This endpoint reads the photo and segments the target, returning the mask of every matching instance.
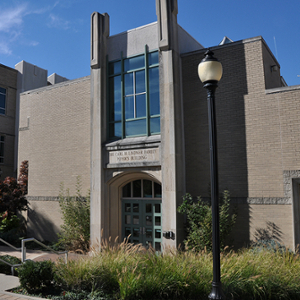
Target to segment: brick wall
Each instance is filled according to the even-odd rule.
[[[45,235],[42,239],[54,240],[61,224],[60,209],[57,199],[62,181],[65,188],[69,188],[72,196],[76,191],[75,187],[77,176],[81,176],[82,188],[82,194],[86,195],[90,187],[90,83],[89,76],[75,80],[26,92],[21,94],[20,107],[19,149],[18,158],[19,163],[24,160],[29,160],[28,198],[30,203],[30,209],[27,214],[28,222],[28,233],[41,239],[41,233]]]
[[[222,64],[224,73],[216,93],[217,126],[218,134],[219,182],[221,192],[224,188],[228,188],[235,203],[239,206],[240,214],[235,231],[236,243],[240,246],[247,243],[253,236],[256,229],[266,227],[266,222],[273,222],[282,233],[282,240],[286,245],[293,246],[293,230],[292,199],[286,196],[283,173],[288,170],[300,170],[300,123],[297,111],[300,103],[300,88],[281,88],[280,69],[275,73],[270,71],[272,65],[279,65],[261,37],[251,39],[217,47],[213,51]],[[187,192],[205,197],[209,196],[209,155],[206,92],[197,76],[197,66],[203,57],[203,50],[182,57],[184,108],[185,130]],[[271,86],[273,90],[265,90]]]
[[[28,196],[58,196],[60,184],[63,181],[66,188],[70,188],[71,193],[75,192],[76,177],[81,176],[84,194],[89,189],[90,181],[89,173],[90,157],[90,82],[88,77],[23,93],[21,96],[19,143],[19,163],[26,159],[29,161],[29,173]]]

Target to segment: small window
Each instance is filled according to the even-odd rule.
[[[5,115],[6,103],[6,89],[0,87],[0,115]]]
[[[161,198],[161,185],[153,181],[147,180],[136,180],[131,182],[130,182],[123,187],[122,190],[122,197],[125,198],[133,198],[131,197],[138,198]]]

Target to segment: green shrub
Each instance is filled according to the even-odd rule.
[[[16,215],[12,215],[11,218],[5,217],[5,218],[1,220],[0,227],[0,232],[7,232],[13,229],[18,228],[19,228],[20,224],[20,220]]]
[[[211,204],[203,201],[199,196],[195,202],[190,194],[186,194],[183,198],[183,203],[178,208],[178,212],[186,214],[187,218],[187,239],[184,241],[187,248],[199,251],[206,249],[212,252],[212,217]],[[229,192],[225,190],[223,196],[220,200],[219,208],[220,240],[220,247],[222,251],[225,248],[227,239],[236,221],[237,213],[230,211],[230,197]]]
[[[53,269],[55,264],[49,260],[39,262],[35,262],[28,259],[23,265],[18,268],[18,275],[20,282],[21,287],[30,292],[37,292],[43,290],[43,288],[48,288],[54,285],[54,273]]]
[[[86,252],[89,250],[90,238],[90,196],[83,197],[81,194],[81,184],[80,179],[81,178],[77,177],[76,191],[76,196],[70,196],[69,189],[65,190],[62,183],[60,189],[59,202],[62,213],[63,224],[61,227],[61,231],[59,235],[59,239],[58,244],[62,245],[66,249],[75,251],[80,250]]]
[[[2,255],[4,256],[0,256],[1,259],[13,265],[20,264],[21,262],[21,260],[16,257],[9,255]],[[10,266],[6,264],[1,261],[0,262],[0,273],[8,275],[11,275],[11,268]],[[16,270],[14,274],[17,276],[17,273]]]

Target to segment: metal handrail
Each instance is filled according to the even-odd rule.
[[[25,243],[30,241],[34,241],[35,242],[41,246],[56,254],[65,254],[65,261],[67,264],[68,256],[68,251],[64,251],[60,252],[56,251],[49,247],[45,245],[39,241],[34,238],[29,238],[21,240],[21,251],[22,251],[21,255],[21,259],[22,263],[26,261],[26,250]]]
[[[17,264],[13,265],[8,262],[1,259],[0,260],[1,261],[6,264],[10,266],[11,268],[12,275],[14,275],[14,268],[18,266],[21,266],[26,260],[26,250],[25,243],[28,242],[33,241],[40,245],[41,246],[49,250],[49,251],[58,255],[63,254],[65,254],[65,261],[67,264],[68,258],[68,251],[64,251],[60,252],[56,251],[49,247],[45,245],[39,241],[34,238],[29,238],[21,240],[21,248],[18,248],[12,245],[1,238],[0,237],[0,241],[4,243],[8,246],[18,251],[21,251],[21,260],[22,264]]]
[[[21,248],[18,248],[12,245],[1,238],[0,237],[0,241],[4,243],[10,247],[18,251],[21,251]]]

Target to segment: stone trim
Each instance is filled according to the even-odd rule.
[[[59,201],[59,197],[51,196],[28,196],[26,197],[29,202],[32,201]]]
[[[293,203],[292,202],[291,198],[285,197],[230,197],[231,201],[230,200],[231,204],[245,204],[264,205],[290,205]],[[210,201],[210,198],[206,197],[205,198],[201,198],[206,201]]]
[[[283,170],[284,188],[284,195],[292,200],[293,195],[292,190],[292,179],[296,178],[300,178],[300,170],[285,170],[284,172]]]

